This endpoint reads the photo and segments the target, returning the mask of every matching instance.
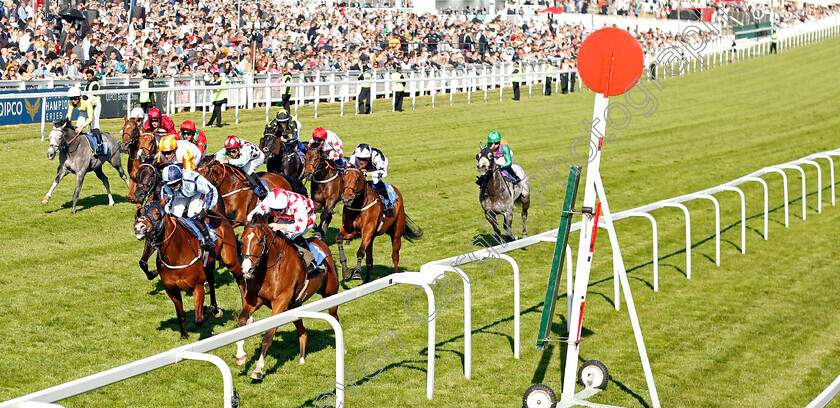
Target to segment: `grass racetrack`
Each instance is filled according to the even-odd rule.
[[[840,282],[834,274],[840,269],[840,208],[830,206],[827,169],[823,166],[823,213],[816,213],[816,170],[808,167],[808,220],[801,220],[799,175],[789,171],[791,224],[784,228],[780,177],[770,175],[770,240],[762,239],[761,188],[756,182],[743,185],[747,200],[747,252],[740,255],[739,197],[731,193],[721,194],[722,266],[714,265],[714,211],[709,201],[692,201],[693,279],[685,279],[684,220],[678,209],[659,210],[660,293],[653,293],[649,221],[634,218],[616,224],[662,407],[802,407],[840,374]],[[56,162],[48,162],[35,126],[3,128],[0,138],[0,310],[0,402],[180,346],[175,310],[158,279],[149,283],[136,264],[143,246],[131,233],[135,206],[125,199],[126,189],[112,168],[106,168],[118,204],[108,208],[104,189],[95,175],[88,175],[75,216],[68,211],[76,177],[66,177],[47,206],[39,204],[55,175]],[[661,82],[665,88],[653,91],[659,107],[647,117],[634,109],[631,123],[606,145],[601,169],[613,212],[714,186],[767,166],[840,146],[840,77],[840,38]],[[512,407],[521,405],[522,392],[538,381],[560,391],[562,383],[561,349],[556,345],[543,352],[534,348],[553,244],[543,244],[510,253],[522,267],[522,357],[515,361],[512,352],[512,305],[510,269],[504,265],[492,274],[476,265],[464,268],[473,278],[473,380],[464,379],[461,296],[441,307],[438,316],[435,397],[425,399],[425,326],[410,319],[403,306],[408,287],[395,287],[338,308],[346,338],[348,376],[347,406]],[[530,172],[539,169],[538,160],[567,154],[572,138],[587,134],[580,120],[592,118],[592,92],[543,97],[536,96],[519,102],[491,100],[467,105],[461,95],[452,107],[439,97],[437,109],[428,107],[428,99],[418,99],[418,109],[400,114],[384,112],[381,100],[374,116],[337,116],[337,107],[320,107],[321,118],[312,119],[310,107],[301,109],[306,138],[317,125],[335,130],[349,153],[358,143],[369,142],[390,157],[389,180],[403,192],[408,213],[426,232],[422,241],[403,244],[401,266],[411,272],[426,262],[467,252],[474,237],[485,234],[475,184],[475,152],[490,130],[499,130],[512,144],[516,159]],[[234,366],[233,345],[214,352],[229,362],[244,407],[313,407],[319,394],[334,389],[334,337],[327,323],[306,320],[310,342],[305,366],[297,364],[297,342],[293,326],[282,326],[267,357],[265,381],[253,385],[248,378],[260,341],[254,337],[245,342],[251,359],[244,368]],[[624,304],[620,312],[613,311],[611,258],[605,234],[599,240],[587,302],[581,358],[603,360],[615,381],[592,401],[627,406],[649,406],[650,402]],[[205,363],[185,362],[60,402],[67,407],[178,406],[218,406],[223,393],[219,373]],[[190,298],[185,299],[190,342],[232,329],[241,306],[230,273],[221,269],[217,292],[226,316],[195,328]],[[563,188],[551,183],[540,194],[545,203],[533,199],[528,225],[531,234],[558,227]],[[264,110],[241,112],[242,125],[207,130],[211,152],[221,147],[224,135],[235,134],[256,142],[262,133]],[[387,275],[391,268],[389,241],[375,240],[375,278]],[[382,330],[393,330],[405,343],[404,348],[387,339],[387,354],[374,344]],[[379,373],[357,381],[356,358],[376,354],[367,371]],[[105,120],[102,130],[118,134],[119,121]],[[553,330],[558,337],[565,331],[565,320],[558,315]],[[200,118],[198,113],[175,114],[175,122]],[[352,254],[358,247],[357,239],[348,246]],[[233,110],[224,119],[233,123]]]

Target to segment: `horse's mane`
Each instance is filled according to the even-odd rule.
[[[70,124],[70,119],[69,119],[65,117],[55,122],[54,123],[54,127],[60,129],[62,129],[66,127]]]

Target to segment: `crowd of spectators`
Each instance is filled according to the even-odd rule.
[[[376,69],[392,68],[398,63],[405,69],[456,67],[477,64],[494,64],[506,61],[503,51],[512,47],[515,51],[514,60],[574,59],[578,48],[587,33],[580,26],[559,24],[534,13],[509,21],[499,18],[483,22],[475,15],[483,10],[445,10],[437,14],[415,14],[405,9],[362,9],[356,3],[327,6],[231,0],[161,1],[140,0],[133,10],[126,9],[125,2],[109,0],[80,0],[75,9],[88,18],[76,20],[54,16],[44,19],[42,10],[35,11],[30,0],[4,0],[0,13],[0,80],[26,80],[43,78],[82,79],[84,70],[89,68],[106,77],[140,76],[144,68],[151,67],[157,77],[180,75],[202,75],[218,69],[232,80],[247,73],[281,73],[285,61],[291,61],[296,71],[359,70],[366,65]],[[774,9],[780,23],[786,25],[818,18],[835,9],[783,6]],[[652,30],[634,33],[646,49],[667,46],[681,38],[666,32]],[[587,1],[558,1],[553,3],[567,11],[586,12]],[[630,7],[630,0],[615,0],[614,7]],[[641,3],[635,1],[632,14],[636,15]]]

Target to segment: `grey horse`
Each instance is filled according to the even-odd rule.
[[[487,219],[494,229],[497,238],[501,243],[501,235],[496,218],[499,214],[504,216],[504,228],[508,237],[517,238],[512,229],[514,203],[518,201],[522,207],[521,217],[522,221],[522,237],[527,236],[526,224],[528,209],[530,205],[530,189],[525,170],[520,164],[513,162],[511,167],[521,180],[516,185],[502,174],[502,166],[496,164],[493,151],[483,146],[481,151],[476,157],[478,161],[479,182],[480,186],[479,199]]]
[[[109,206],[113,206],[114,202],[110,189],[109,181],[102,169],[104,163],[109,162],[118,172],[123,181],[128,185],[128,179],[122,167],[119,146],[116,140],[109,133],[102,133],[102,140],[110,146],[110,155],[94,155],[86,137],[82,135],[77,135],[70,121],[65,119],[55,122],[49,136],[49,145],[46,158],[53,160],[58,153],[60,161],[54,182],[42,201],[42,205],[48,203],[58,183],[69,173],[74,173],[77,177],[75,192],[73,198],[71,213],[75,213],[77,203],[86,172],[93,170],[97,176],[103,183],[108,194]]]

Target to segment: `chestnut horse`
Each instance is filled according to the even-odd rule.
[[[180,326],[181,339],[188,339],[185,323],[186,318],[182,304],[181,291],[192,293],[195,306],[195,326],[201,326],[210,317],[204,313],[212,314],[219,319],[223,313],[216,304],[214,271],[216,260],[221,260],[236,279],[241,294],[244,295],[244,282],[237,252],[237,241],[230,223],[220,217],[210,217],[210,224],[219,236],[215,248],[208,253],[201,249],[197,238],[192,237],[185,227],[178,224],[175,217],[165,214],[163,207],[159,201],[150,201],[147,205],[137,210],[134,227],[135,235],[138,240],[147,240],[158,250],[157,265],[166,292],[173,301]],[[209,284],[211,303],[209,307],[204,307],[205,281]],[[206,256],[206,264],[202,261]]]
[[[225,211],[224,215],[229,219],[237,221],[242,224],[246,224],[246,217],[256,206],[260,200],[254,191],[254,187],[249,187],[244,180],[240,170],[215,160],[212,156],[205,156],[198,164],[196,170],[217,188],[223,203]],[[292,187],[288,180],[280,175],[272,173],[257,173],[262,181],[268,185],[268,189],[281,188],[291,191]]]
[[[339,287],[336,268],[328,247],[324,242],[316,239],[312,241],[327,254],[325,261],[325,273],[310,279],[306,279],[306,269],[298,254],[296,247],[281,233],[275,233],[266,223],[263,215],[255,215],[252,224],[246,225],[242,235],[242,269],[247,281],[247,287],[243,300],[243,309],[238,318],[239,326],[247,324],[250,316],[264,304],[271,309],[272,316],[299,306],[316,293],[324,297],[335,295]],[[277,328],[267,331],[263,336],[260,356],[255,368],[250,377],[255,380],[262,380],[266,353],[272,342]],[[300,363],[304,364],[307,333],[301,320],[295,321],[300,347]],[[237,365],[243,365],[247,360],[247,355],[244,350],[244,340],[237,343],[236,359]],[[337,306],[329,309],[329,314],[338,320]]]
[[[318,225],[314,229],[317,236],[324,237],[332,219],[333,211],[340,198],[340,193],[342,189],[342,182],[341,171],[331,162],[327,159],[327,155],[322,153],[317,149],[308,149],[305,155],[305,165],[303,175],[304,178],[312,183],[310,188],[311,192],[310,196],[313,202],[316,210],[323,209]]]
[[[421,238],[423,233],[405,213],[402,196],[396,188],[392,186],[397,196],[397,200],[394,204],[394,215],[390,217],[384,217],[384,204],[378,194],[373,189],[371,184],[365,181],[365,177],[360,169],[348,167],[343,174],[343,181],[342,200],[344,205],[342,219],[342,226],[336,238],[339,250],[344,279],[351,278],[344,252],[343,241],[352,239],[361,234],[361,244],[357,254],[357,264],[352,277],[356,280],[360,278],[362,258],[366,255],[366,274],[364,282],[369,282],[370,274],[373,264],[373,241],[376,236],[384,234],[391,236],[392,244],[392,257],[395,273],[398,272],[399,254],[403,235],[410,241]]]

